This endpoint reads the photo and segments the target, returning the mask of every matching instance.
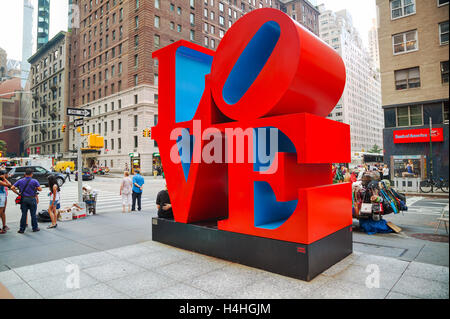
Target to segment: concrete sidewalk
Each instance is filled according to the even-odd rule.
[[[60,299],[125,298],[184,298],[188,299],[201,298],[292,298],[296,299],[317,298],[362,298],[366,299],[403,298],[449,298],[449,268],[412,261],[410,262],[384,257],[355,252],[314,279],[309,283],[176,248],[151,241],[146,241],[141,243],[114,249],[65,258],[38,264],[15,268],[0,273],[0,281],[17,298],[56,298]],[[70,288],[70,279],[75,270],[79,268],[79,288]],[[372,287],[377,281],[375,276],[379,272],[379,287]]]

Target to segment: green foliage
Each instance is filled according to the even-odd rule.
[[[7,145],[5,141],[1,140],[0,141],[0,152],[6,152],[7,148]]]
[[[372,148],[373,149],[369,150],[369,153],[380,153],[382,152],[382,148],[381,150],[378,145],[375,144]]]

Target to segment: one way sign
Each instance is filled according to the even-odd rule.
[[[87,109],[69,108],[67,108],[67,115],[72,116],[78,116],[87,117],[91,117],[91,110]]]

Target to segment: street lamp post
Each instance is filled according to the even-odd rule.
[[[429,117],[429,157],[430,175],[430,180],[433,180],[433,165],[432,148],[432,119],[433,118]]]

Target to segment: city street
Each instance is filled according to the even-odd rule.
[[[97,207],[98,215],[79,220],[59,222],[57,230],[46,230],[46,224],[40,224],[41,232],[33,233],[29,230],[23,235],[17,234],[19,215],[19,209],[13,202],[15,196],[10,194],[7,215],[10,231],[0,237],[0,281],[18,298],[132,298],[215,298],[226,297],[249,298],[361,298],[448,298],[448,279],[449,253],[448,237],[442,225],[437,236],[433,236],[437,218],[443,208],[448,207],[448,199],[408,198],[409,210],[404,215],[386,216],[387,220],[392,221],[404,230],[400,233],[368,235],[359,231],[358,222],[354,220],[353,244],[354,253],[308,283],[179,249],[151,241],[151,217],[156,216],[155,199],[157,192],[164,187],[164,180],[146,176],[142,212],[122,214],[118,191],[121,177],[97,177],[92,181],[84,182],[99,191]],[[380,266],[381,287],[377,289],[366,288],[367,266],[373,264]],[[81,268],[80,289],[66,288],[67,267],[73,263]],[[73,203],[77,196],[76,183],[72,181],[65,184],[62,189],[62,207]],[[47,189],[43,189],[40,198],[39,211],[48,206]],[[239,286],[243,294],[237,296],[232,291]]]
[[[218,317],[275,316],[279,310],[303,311],[298,299],[449,299],[449,0],[426,1],[412,0],[290,0],[88,1],[22,0],[1,2],[0,36],[0,277],[0,299],[177,299],[165,314]],[[140,200],[133,210],[122,206],[132,198]],[[216,307],[209,305],[222,299],[241,299]],[[35,211],[37,220],[21,211]]]

